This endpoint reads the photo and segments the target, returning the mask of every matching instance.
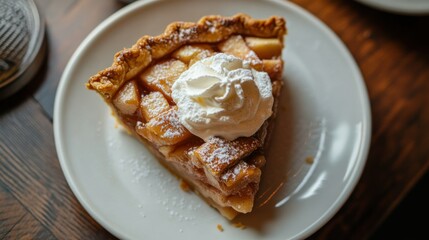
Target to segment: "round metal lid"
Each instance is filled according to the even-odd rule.
[[[0,7],[0,99],[4,99],[16,92],[32,79],[40,67],[43,61],[45,50],[44,38],[45,28],[44,23],[33,0],[2,0]]]

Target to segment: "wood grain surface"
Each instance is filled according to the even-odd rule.
[[[297,4],[306,9],[327,24],[344,42],[360,67],[368,90],[372,111],[373,129],[370,153],[361,179],[347,202],[333,218],[310,238],[315,239],[368,239],[410,190],[429,169],[429,44],[429,16],[402,16],[377,11],[352,1],[334,0],[292,0]],[[112,235],[102,228],[81,206],[69,188],[60,167],[54,144],[52,125],[52,116],[55,93],[62,71],[76,48],[92,29],[124,4],[114,0],[35,0],[46,19],[48,46],[47,59],[40,72],[30,84],[14,96],[0,103],[0,239],[115,239]]]

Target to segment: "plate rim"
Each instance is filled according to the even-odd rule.
[[[372,123],[369,98],[365,83],[359,67],[351,53],[337,35],[323,22],[311,13],[293,2],[277,0],[264,0],[264,1],[282,5],[290,9],[308,20],[317,27],[333,42],[340,52],[345,58],[353,76],[358,80],[354,81],[357,86],[358,98],[357,100],[362,108],[362,136],[359,146],[359,153],[356,157],[358,163],[353,166],[354,170],[349,178],[345,186],[331,205],[315,222],[296,234],[293,238],[305,238],[314,233],[323,226],[333,217],[349,198],[359,181],[366,163],[369,151],[371,140]],[[64,102],[71,74],[75,66],[85,52],[91,43],[97,36],[105,31],[113,24],[125,16],[134,12],[151,4],[155,4],[165,0],[140,0],[121,8],[97,25],[80,44],[71,57],[66,66],[60,79],[55,99],[53,124],[55,144],[61,168],[68,184],[73,193],[84,208],[100,225],[116,237],[128,239],[132,238],[129,234],[119,231],[111,221],[102,217],[91,205],[90,200],[85,198],[81,193],[76,184],[65,156],[65,146],[62,134],[63,128],[61,124],[64,121],[61,106]]]
[[[426,6],[422,8],[402,7],[398,5],[392,4],[389,0],[386,5],[386,3],[381,3],[376,1],[370,0],[355,0],[364,5],[383,11],[386,11],[392,13],[400,14],[413,15],[425,15],[429,14],[429,2]]]

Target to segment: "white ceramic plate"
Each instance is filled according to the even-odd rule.
[[[243,239],[280,239],[303,238],[314,232],[330,219],[344,203],[356,184],[363,169],[370,142],[370,113],[366,90],[359,70],[348,51],[340,41],[324,24],[302,9],[286,1],[261,1],[235,0],[207,1],[195,0],[191,1],[140,1],[126,7],[107,19],[90,34],[74,54],[66,68],[60,83],[55,104],[54,127],[56,146],[63,171],[71,188],[86,210],[104,227],[118,237],[128,239]],[[240,217],[236,221],[248,226],[244,230],[235,227],[193,193],[184,193],[178,186],[178,180],[170,175],[140,143],[117,128],[106,105],[96,93],[85,89],[84,84],[90,76],[111,64],[113,54],[120,49],[130,46],[143,34],[155,35],[160,34],[168,23],[179,20],[194,21],[205,15],[212,14],[232,15],[238,12],[243,12],[257,18],[279,15],[286,18],[289,31],[286,41],[287,47],[283,54],[286,63],[285,72],[285,85],[281,101],[278,119],[254,212]],[[216,227],[220,223],[226,231],[220,233]],[[306,163],[307,156],[315,159],[313,164]]]
[[[378,9],[396,13],[409,14],[428,14],[429,12],[429,1],[427,0],[356,0],[358,1]]]

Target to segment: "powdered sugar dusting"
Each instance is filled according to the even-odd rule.
[[[169,109],[169,105],[162,93],[156,91],[144,96],[142,96],[141,106],[142,108],[142,112],[144,116],[147,120],[157,116],[163,112],[164,112]]]
[[[219,164],[227,164],[233,160],[233,156],[237,155],[238,153],[237,149],[231,148],[225,146],[221,146],[221,147],[212,152],[212,155],[205,159],[207,164],[211,166],[210,167],[215,169],[219,169]]]
[[[205,24],[208,28],[207,31],[211,33],[215,33],[217,28],[216,27],[213,22],[207,20],[206,19]]]
[[[156,199],[155,202],[150,203],[152,208],[154,203],[158,205],[158,209],[162,209],[168,217],[176,221],[187,222],[194,224],[196,224],[192,221],[196,220],[196,213],[201,207],[200,200],[196,198],[196,202],[190,201],[189,196],[180,190],[178,186],[178,181],[159,164],[150,156],[146,155],[131,155],[118,158],[119,168],[129,176],[129,184],[140,186],[138,194],[143,192],[145,197],[142,198],[142,199],[137,205],[139,215],[143,218],[147,218],[151,216],[152,210],[147,208],[149,203],[146,199],[149,197]],[[171,188],[179,192],[176,194],[171,194]]]
[[[228,168],[232,166],[244,157],[248,155],[258,148],[260,144],[259,141],[253,138],[240,138],[236,140],[232,141],[228,141],[221,138],[214,137],[211,138],[198,149],[196,150],[199,157],[204,163],[215,175],[219,175],[223,172]]]
[[[154,120],[150,122],[150,124],[158,126],[160,126],[161,131],[160,131],[162,139],[163,138],[167,138],[169,139],[182,136],[185,134],[186,130],[182,124],[180,123],[179,118],[176,111],[172,109],[157,117],[159,118],[152,119]]]
[[[180,29],[179,35],[179,39],[184,40],[182,39],[186,40],[190,38],[190,36],[195,34],[196,33],[196,29],[194,28],[188,28],[186,29]]]
[[[254,51],[249,51],[246,55],[244,60],[243,63],[243,64],[248,65],[254,66],[257,65],[262,64],[262,62],[259,58]]]
[[[161,174],[159,169],[154,169],[152,165],[149,161],[151,161],[150,159],[143,155],[141,156],[135,156],[123,157],[118,160],[120,164],[120,168],[124,170],[129,170],[130,173],[132,177],[131,180],[132,183],[140,183],[141,180],[148,177],[152,175],[157,175]]]
[[[242,172],[246,170],[248,167],[248,165],[244,162],[242,161],[237,164],[231,169],[229,169],[226,173],[222,175],[221,179],[225,182],[234,182],[236,181],[236,177]]]

